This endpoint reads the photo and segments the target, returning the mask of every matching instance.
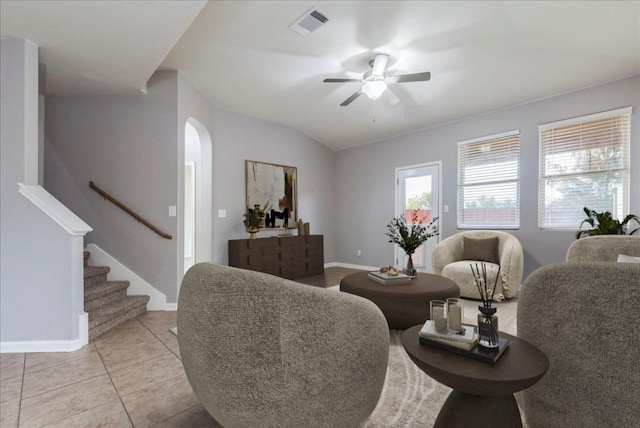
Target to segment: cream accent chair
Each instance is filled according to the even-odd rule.
[[[224,427],[261,427],[294,428],[355,427],[370,415],[379,400],[387,370],[389,347],[389,331],[385,317],[375,304],[358,296],[309,286],[266,274],[201,262],[189,269],[182,282],[177,313],[178,340],[183,366],[196,396],[204,408]]]
[[[434,273],[448,278],[454,281],[460,288],[460,296],[475,299],[480,299],[470,265],[471,264],[480,266],[481,261],[463,258],[464,254],[464,237],[476,239],[498,238],[497,258],[500,264],[500,278],[497,284],[495,293],[502,293],[507,299],[517,296],[522,279],[524,266],[524,258],[522,246],[517,238],[511,234],[502,231],[480,230],[474,230],[457,233],[441,241],[434,249],[432,253],[432,264]],[[487,262],[486,263],[488,281],[493,285],[498,271],[498,264]]]
[[[549,370],[538,383],[522,392],[525,417],[528,426],[532,428],[595,427],[638,427],[640,414],[640,352],[638,330],[640,322],[640,263],[627,262],[615,263],[619,255],[640,257],[640,236],[603,236],[584,237],[576,241],[567,249],[566,262],[542,266],[529,275],[524,282],[518,301],[517,322],[517,336],[529,342],[545,353],[550,362]]]

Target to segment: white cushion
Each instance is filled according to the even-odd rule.
[[[628,263],[640,263],[640,257],[628,256],[629,255],[619,254],[617,260],[617,262]]]

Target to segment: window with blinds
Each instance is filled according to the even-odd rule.
[[[520,137],[519,130],[465,141],[458,143],[458,193],[457,226],[462,229],[468,228],[518,229],[520,220],[519,212],[520,208]]]
[[[540,228],[554,228],[577,229],[586,216],[582,208],[587,207],[598,212],[608,211],[621,220],[628,209],[629,197],[629,167],[630,125],[631,107],[571,119],[539,126],[540,152],[538,222]]]

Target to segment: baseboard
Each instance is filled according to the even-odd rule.
[[[77,350],[88,344],[88,314],[84,312],[78,316],[78,338],[73,340],[55,340],[33,341],[0,342],[0,353],[25,353],[48,352],[69,352]]]
[[[95,244],[88,244],[86,249],[91,253],[89,260],[90,265],[101,266],[109,266],[111,270],[108,276],[108,280],[128,280],[131,284],[127,290],[127,295],[147,295],[151,297],[147,305],[147,310],[166,310],[166,296],[124,265]]]
[[[82,314],[78,316],[78,340],[82,343],[81,347],[88,343],[89,339],[89,328],[88,323],[89,325],[88,313],[82,311]]]
[[[167,311],[177,311],[177,303],[166,303],[164,306],[164,310]]]
[[[69,352],[77,350],[87,344],[79,339],[67,341],[63,340],[33,341],[0,342],[0,353],[25,353],[58,352]]]
[[[332,262],[334,263],[329,263],[333,265],[332,267],[340,267],[354,269],[372,271],[376,271],[380,269],[380,267],[375,267],[363,265],[350,264],[346,263],[336,262]]]

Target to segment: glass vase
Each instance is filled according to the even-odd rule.
[[[480,312],[477,317],[478,321],[478,345],[482,348],[490,350],[497,350],[499,345],[498,338],[498,318],[495,314],[497,310],[495,307],[486,307],[480,304],[478,308]]]
[[[412,258],[412,254],[408,254],[408,258],[406,267],[405,272],[405,274],[411,277],[415,277],[417,274],[417,270],[414,266]]]

